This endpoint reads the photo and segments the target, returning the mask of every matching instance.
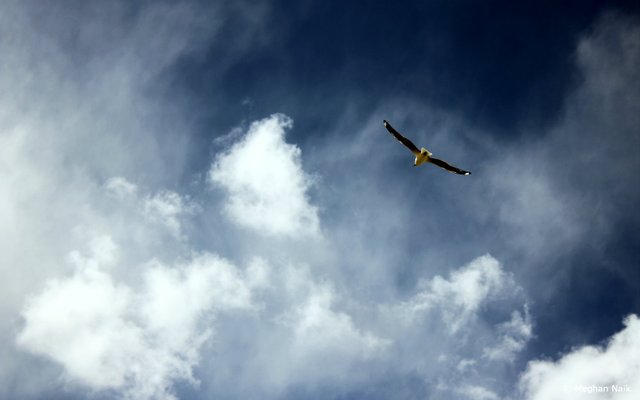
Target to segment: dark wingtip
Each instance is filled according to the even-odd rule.
[[[386,120],[383,120],[383,124],[385,127],[388,123]]]

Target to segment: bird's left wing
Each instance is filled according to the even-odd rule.
[[[462,175],[469,175],[472,174],[468,171],[463,170],[453,166],[442,160],[436,158],[430,157],[429,157],[428,161],[439,167],[440,167],[450,172],[451,172]]]
[[[385,120],[384,119],[383,123],[386,129],[399,141],[408,148],[412,153],[416,155],[420,154],[420,150],[408,139],[402,135],[397,131]]]

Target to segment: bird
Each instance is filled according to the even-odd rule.
[[[385,120],[383,120],[384,127],[400,142],[410,150],[415,156],[414,166],[418,166],[425,163],[431,163],[450,172],[461,175],[470,175],[471,172],[457,168],[438,158],[432,157],[432,153],[423,147],[419,150],[416,145],[397,131]]]

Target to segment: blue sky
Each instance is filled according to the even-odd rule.
[[[7,2],[0,6],[0,294],[0,397],[16,399],[235,399],[565,399],[600,398],[631,399],[640,389],[640,332],[639,219],[640,73],[640,19],[635,2],[443,2],[186,2]],[[385,131],[383,119],[437,156],[473,173],[468,177],[449,174],[431,165],[413,168],[413,157]],[[612,394],[613,384],[632,389]]]

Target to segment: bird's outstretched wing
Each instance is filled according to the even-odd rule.
[[[385,120],[384,119],[383,123],[386,129],[399,141],[409,149],[412,153],[416,155],[420,154],[420,150],[408,139],[402,135],[397,131]]]
[[[450,172],[451,172],[462,175],[470,175],[471,173],[453,166],[442,160],[436,158],[430,157],[429,157],[428,161],[439,167],[440,167]]]

